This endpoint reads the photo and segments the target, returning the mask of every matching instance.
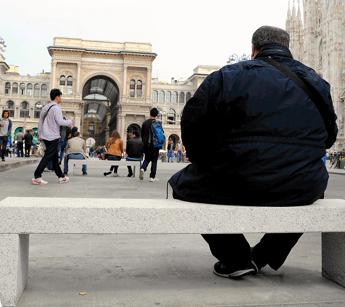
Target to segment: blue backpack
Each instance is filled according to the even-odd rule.
[[[164,130],[163,129],[160,122],[158,121],[153,121],[151,126],[152,138],[152,143],[154,148],[160,149],[163,147],[165,140]]]

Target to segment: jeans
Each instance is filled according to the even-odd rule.
[[[64,159],[64,174],[67,174],[68,172],[68,161],[71,160],[85,160],[85,157],[80,153],[72,153],[67,155],[66,155]],[[82,166],[82,172],[83,174],[87,173],[87,166],[88,165],[84,164]]]
[[[169,162],[173,162],[174,153],[173,150],[168,150],[168,155],[167,153],[168,161]]]
[[[159,155],[159,149],[155,148],[150,148],[146,151],[145,152],[145,158],[143,163],[141,167],[145,172],[147,168],[149,163],[151,162],[151,167],[150,178],[155,178],[157,170],[157,163]]]
[[[5,159],[5,155],[7,146],[8,137],[6,136],[0,136],[0,154],[1,158],[4,162]]]
[[[59,165],[58,156],[58,143],[59,139],[56,139],[51,141],[43,140],[44,143],[46,148],[44,155],[35,171],[34,176],[37,180],[37,178],[41,178],[43,172],[45,168],[51,160],[52,166],[58,178],[64,178],[65,176],[62,171]]]
[[[141,158],[135,158],[127,157],[126,160],[129,161],[140,161],[143,159]],[[133,174],[132,168],[131,166],[127,166],[128,170],[128,176],[132,176]],[[141,166],[141,163],[140,164]]]
[[[106,160],[117,161],[119,161],[123,158],[120,156],[116,156],[107,154],[109,155],[106,156]],[[112,172],[117,173],[118,169],[118,166],[117,165],[113,165],[112,167],[111,165],[110,172]]]
[[[22,141],[18,141],[17,144],[17,157],[22,157],[24,156],[23,147],[23,143]]]
[[[182,160],[182,151],[178,151],[177,154],[177,162],[181,162]]]
[[[65,149],[67,143],[65,139],[61,138],[60,137],[58,145],[59,161],[60,165],[64,157],[64,153]]]

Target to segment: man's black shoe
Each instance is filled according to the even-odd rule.
[[[257,273],[257,269],[256,265],[251,262],[248,262],[248,264],[241,268],[236,268],[228,266],[220,262],[216,262],[214,266],[214,274],[219,276],[221,277],[235,279],[251,274],[255,274]]]

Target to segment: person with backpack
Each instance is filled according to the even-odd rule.
[[[145,157],[140,172],[139,176],[140,180],[143,180],[146,170],[150,162],[151,162],[150,182],[157,181],[156,177],[157,167],[157,163],[159,156],[159,150],[163,147],[165,140],[164,131],[161,124],[157,119],[159,112],[157,108],[152,108],[150,111],[150,118],[144,121],[142,125],[142,139],[144,146],[144,153]]]

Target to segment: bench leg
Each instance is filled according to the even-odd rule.
[[[345,287],[345,233],[322,233],[322,275],[326,278],[344,287]]]
[[[16,306],[16,305],[22,294],[27,282],[29,253],[29,234],[24,234],[20,235],[14,234],[1,234],[0,237],[0,300],[3,306]]]

